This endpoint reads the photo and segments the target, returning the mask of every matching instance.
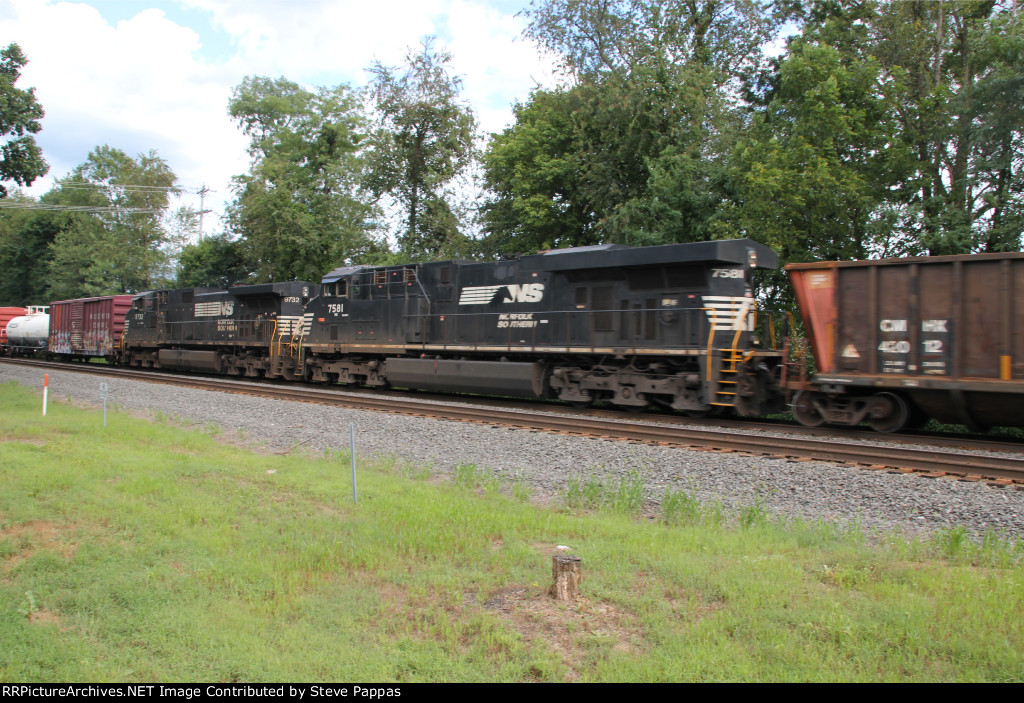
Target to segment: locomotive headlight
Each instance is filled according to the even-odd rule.
[[[757,252],[753,249],[748,249],[748,267],[752,269],[757,267]]]

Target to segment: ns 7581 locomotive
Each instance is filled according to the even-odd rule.
[[[742,415],[763,415],[785,408],[781,380],[783,361],[769,316],[758,313],[751,287],[755,269],[777,267],[776,253],[748,239],[635,248],[615,245],[562,249],[489,263],[454,261],[388,266],[347,266],[326,274],[319,285],[301,281],[237,286],[227,290],[202,288],[145,292],[134,299],[122,356],[131,365],[188,369],[242,375],[532,398],[556,398],[583,406],[597,400],[637,410],[655,405],[697,414],[726,409]]]

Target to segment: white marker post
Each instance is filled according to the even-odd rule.
[[[48,387],[48,374],[44,374],[44,386],[43,399],[42,414],[44,418],[47,413]]]
[[[355,450],[354,431],[354,423],[350,423],[350,445],[351,467],[352,480],[353,502],[357,504],[356,470]]]
[[[100,392],[103,402],[103,427],[106,428],[107,424],[107,406],[108,390],[108,386],[106,382],[101,382],[100,387]]]

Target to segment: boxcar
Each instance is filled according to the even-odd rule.
[[[131,305],[132,295],[116,295],[54,302],[50,304],[49,354],[61,357],[84,360],[96,357],[115,359],[118,354],[124,331],[125,316]]]
[[[804,425],[869,423],[879,431],[892,432],[930,417],[978,430],[991,426],[1024,426],[1024,330],[1016,311],[1024,309],[1024,253],[1005,253],[787,265],[786,269],[792,281],[817,364],[817,372],[794,398],[794,413]]]

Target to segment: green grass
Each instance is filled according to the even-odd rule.
[[[111,412],[105,432],[98,413],[53,403],[43,420],[37,394],[7,383],[0,395],[0,681],[768,681],[1024,681],[1024,572],[1021,546],[990,535],[979,541],[956,529],[928,541],[878,540],[828,524],[775,519],[756,503],[732,515],[685,492],[666,492],[658,516],[641,511],[642,472],[612,482],[579,482],[567,490],[563,505],[534,506],[522,484],[505,485],[487,470],[464,464],[440,484],[423,469],[388,460],[360,464],[358,505],[351,502],[348,455],[258,455],[218,443],[213,428],[183,428]],[[566,544],[583,559],[583,598],[574,605],[550,601],[551,554]]]

